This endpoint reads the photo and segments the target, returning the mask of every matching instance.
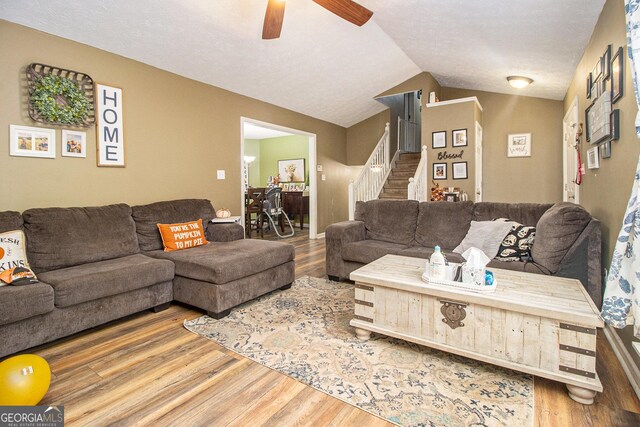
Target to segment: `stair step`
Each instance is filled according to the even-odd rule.
[[[398,177],[390,176],[387,181],[387,184],[390,185],[395,186],[400,185],[407,186],[409,182],[409,178],[414,176],[413,175],[413,174],[409,177]]]
[[[418,165],[417,163],[415,164],[408,163],[406,164],[396,164],[394,168],[393,167],[394,170],[398,169],[403,170],[407,170],[411,169],[415,171],[416,170]]]
[[[390,177],[393,179],[405,179],[407,180],[415,175],[415,170],[395,170],[395,169],[391,172]]]
[[[379,197],[379,199],[407,199],[407,195],[405,193],[404,195],[400,194],[381,193]]]
[[[406,197],[407,191],[407,187],[397,187],[399,188],[388,187],[385,185],[381,194],[404,194]]]
[[[421,153],[419,152],[415,152],[417,153],[400,153],[399,158],[400,160],[413,159],[417,159],[417,161],[419,161],[421,157]]]

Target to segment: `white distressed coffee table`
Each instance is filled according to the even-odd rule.
[[[350,324],[356,328],[356,336],[366,341],[372,332],[401,339],[489,363],[565,383],[571,398],[583,404],[592,404],[597,391],[602,392],[602,385],[596,373],[596,331],[604,326],[598,310],[578,280],[490,268],[498,282],[495,293],[484,294],[424,283],[421,278],[427,260],[393,255],[387,255],[351,273],[350,277],[355,283],[355,315]]]

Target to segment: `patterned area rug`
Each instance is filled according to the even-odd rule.
[[[353,316],[354,288],[352,284],[331,282],[323,279],[304,277],[295,281],[291,290],[275,292],[233,310],[230,316],[218,321],[206,316],[183,323],[186,328],[258,363],[285,374],[328,394],[399,425],[414,426],[518,426],[533,425],[533,380],[531,376],[496,367],[406,342],[373,334],[372,339],[364,342],[357,339],[349,322]]]

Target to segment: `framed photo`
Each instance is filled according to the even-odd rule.
[[[290,185],[289,183],[284,183],[286,184],[280,184],[283,185],[283,191],[289,191]]]
[[[467,136],[467,129],[459,129],[457,130],[453,130],[452,133],[452,146],[455,147],[463,147],[468,145]]]
[[[587,152],[587,168],[590,169],[596,169],[600,167],[599,163],[598,146],[590,148]]]
[[[586,142],[590,143],[591,141],[590,123],[589,118],[589,114],[595,103],[595,102],[590,105],[590,106],[586,108],[585,113],[585,135]]]
[[[437,132],[432,132],[432,147],[433,149],[437,149],[446,148],[446,136],[447,132],[445,131],[439,131]]]
[[[591,94],[591,98],[595,100],[595,99],[599,98],[602,93],[602,80],[600,77],[599,79],[592,81],[592,85],[590,90]]]
[[[606,159],[611,157],[611,143],[610,141],[606,141],[600,145],[600,154],[602,159]]]
[[[62,140],[61,144],[62,152],[62,156],[71,157],[86,158],[87,149],[86,148],[86,132],[77,131],[71,130],[66,130],[62,129]]]
[[[445,201],[450,202],[455,202],[459,201],[459,193],[455,192],[447,192],[443,193]]]
[[[507,157],[531,157],[531,133],[523,133],[519,134],[508,134]]]
[[[461,162],[453,162],[452,165],[452,176],[454,180],[461,179],[467,179],[468,177],[467,163],[468,162],[465,161]]]
[[[33,127],[14,125],[10,125],[10,156],[16,156],[29,157],[52,158],[56,158],[56,134],[55,129]]]
[[[592,76],[594,81],[600,78],[602,74],[602,68],[601,59],[599,59],[594,66],[593,70],[592,71]]]
[[[619,138],[619,113],[620,113],[619,109],[616,109],[611,112],[610,117],[610,140],[613,141],[617,141]]]
[[[280,177],[281,182],[305,182],[305,160],[303,157],[302,159],[278,160],[278,170]]]
[[[589,99],[591,98],[591,92],[592,80],[592,76],[590,72],[587,76],[586,87],[586,98]]]
[[[623,84],[624,80],[623,65],[623,49],[624,48],[620,47],[611,60],[610,68],[611,78],[611,100],[612,104],[617,102],[623,95]]]
[[[609,79],[610,75],[610,71],[611,53],[612,45],[608,45],[601,59],[602,68],[603,80]]]
[[[445,163],[434,163],[433,166],[433,179],[436,180],[446,180],[447,178],[447,164]]]

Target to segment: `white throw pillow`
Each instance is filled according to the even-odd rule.
[[[25,250],[25,238],[24,233],[20,230],[15,230],[0,234],[0,273],[15,268],[24,268],[30,270]],[[6,283],[2,280],[0,280],[0,286],[4,286]]]
[[[471,225],[464,239],[452,252],[461,254],[471,247],[475,247],[483,251],[489,259],[493,259],[497,254],[502,241],[516,223],[511,221],[471,221]]]

